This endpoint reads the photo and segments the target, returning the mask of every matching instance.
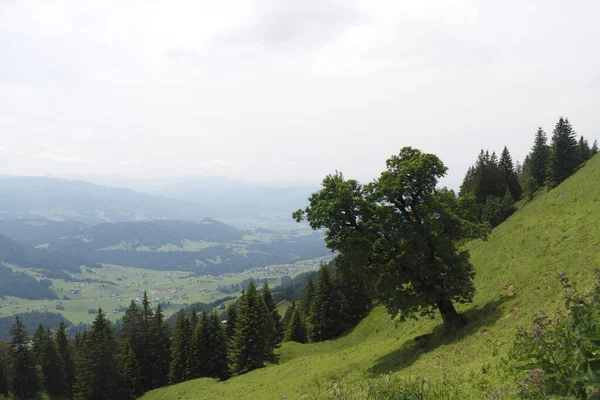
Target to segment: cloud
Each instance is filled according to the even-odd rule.
[[[83,158],[75,155],[70,154],[65,151],[61,149],[41,141],[36,141],[35,143],[38,150],[32,153],[33,158],[44,159],[61,163],[81,163],[92,164],[92,161]]]

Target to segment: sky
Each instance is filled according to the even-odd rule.
[[[0,0],[0,174],[81,177],[167,178],[171,176],[225,176],[255,181],[318,181],[335,170],[362,181],[374,179],[385,168],[385,160],[406,145],[437,154],[450,169],[443,183],[456,188],[482,147],[500,152],[506,144],[516,160],[524,159],[539,125],[549,133],[560,116],[569,117],[576,131],[590,139],[600,138],[599,120],[600,100],[600,3],[595,1],[517,0],[446,1],[364,0],[156,1]]]

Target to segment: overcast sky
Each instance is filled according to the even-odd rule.
[[[336,169],[361,180],[370,180],[380,173],[387,157],[407,145],[438,154],[451,170],[445,182],[455,187],[482,147],[500,151],[506,144],[516,159],[524,158],[539,124],[549,133],[559,116],[568,116],[577,132],[591,139],[600,137],[600,4],[595,1],[516,0],[448,1],[363,0],[163,1],[0,0],[0,173],[22,175],[85,176],[104,174],[143,177],[195,175],[221,175],[256,180],[318,180]]]

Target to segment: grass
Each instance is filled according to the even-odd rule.
[[[477,272],[475,280],[477,291],[473,304],[458,306],[469,322],[461,331],[449,336],[444,334],[440,319],[412,321],[396,325],[379,306],[352,331],[339,339],[313,344],[284,343],[280,349],[281,362],[223,382],[204,379],[191,381],[146,393],[143,400],[212,398],[210,399],[231,399],[367,398],[371,387],[398,387],[420,379],[448,387],[464,399],[502,399],[515,397],[515,377],[503,368],[518,325],[528,324],[535,311],[560,305],[563,294],[556,274],[564,272],[585,291],[593,283],[593,270],[600,262],[600,157],[596,156],[576,174],[552,191],[540,193],[495,230],[487,241],[475,241],[467,245]],[[392,395],[379,398],[399,398]]]
[[[163,310],[167,317],[173,314],[186,305],[197,302],[208,303],[229,295],[238,295],[242,293],[227,294],[218,290],[219,285],[239,284],[250,277],[260,280],[268,279],[272,287],[279,285],[281,278],[285,275],[292,277],[300,273],[317,269],[321,259],[299,261],[295,264],[275,265],[254,269],[249,272],[245,272],[215,276],[192,276],[188,271],[163,271],[134,268],[115,265],[107,265],[99,269],[84,268],[81,273],[70,275],[79,279],[92,279],[111,282],[114,284],[100,283],[68,282],[52,278],[52,288],[60,300],[30,300],[13,297],[0,298],[0,317],[34,311],[50,311],[59,312],[74,324],[91,322],[94,316],[87,311],[101,307],[107,313],[110,320],[115,321],[123,316],[122,312],[112,312],[122,306],[128,306],[132,299],[140,301],[143,291],[147,291],[153,305],[163,302],[170,302],[172,306]],[[13,270],[27,273],[39,279],[43,278],[42,273],[34,270],[13,265],[7,265]],[[61,306],[65,310],[56,310],[57,305]],[[63,300],[66,295],[70,300]],[[325,262],[330,258],[324,258]]]

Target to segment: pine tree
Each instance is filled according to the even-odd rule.
[[[525,169],[526,169],[528,174],[532,177],[537,187],[541,187],[544,186],[546,180],[548,160],[550,151],[547,141],[547,136],[543,129],[540,126],[535,136],[534,144],[528,157]]]
[[[57,348],[62,358],[65,371],[66,397],[71,397],[72,395],[73,385],[75,377],[75,365],[71,347],[66,330],[66,326],[64,322],[61,322],[56,332],[55,339]]]
[[[509,152],[507,147],[505,146],[501,155],[499,163],[499,168],[501,172],[502,176],[504,191],[508,190],[515,201],[519,200],[521,196],[522,192],[521,186],[519,185],[517,172],[516,173],[512,158]]]
[[[180,311],[176,322],[173,329],[171,350],[172,349],[169,377],[170,384],[174,384],[182,382],[188,378],[186,373],[188,362],[191,335],[189,321],[184,312]]]
[[[73,396],[77,400],[107,400],[119,398],[121,394],[119,386],[118,365],[118,349],[110,322],[106,317],[101,308],[99,308],[91,329],[85,336],[78,354],[76,365],[77,373]]]
[[[208,360],[212,350],[211,348],[208,315],[204,310],[193,332],[190,347],[190,356],[188,360],[187,371],[187,376],[191,379],[208,376],[207,370],[208,368]]]
[[[591,149],[590,150],[590,157],[592,157],[596,155],[599,151],[598,144],[597,140],[595,140]]]
[[[267,341],[269,342],[268,347],[271,349],[268,353],[274,357],[268,361],[272,362],[277,362],[278,358],[272,350],[278,348],[283,338],[283,329],[280,315],[278,311],[277,306],[273,299],[270,289],[265,278],[262,293],[262,297],[272,322],[272,331],[268,333]]]
[[[226,313],[226,335],[228,342],[232,340],[233,336],[234,336],[237,316],[237,307],[234,301],[227,306]]]
[[[152,389],[168,385],[169,381],[170,357],[170,335],[169,328],[165,321],[160,303],[154,313],[152,323],[149,332],[149,347],[150,357],[152,364],[150,379],[150,386]]]
[[[119,375],[119,398],[123,400],[131,400],[136,399],[140,391],[138,388],[139,378],[139,365],[135,354],[128,341],[123,340],[121,344],[118,357]]]
[[[225,380],[229,377],[228,352],[228,340],[226,336],[224,328],[215,309],[209,316],[208,321],[209,326],[210,342],[211,349],[208,360],[207,375],[210,377],[217,378],[221,380]]]
[[[147,292],[144,291],[141,307],[141,326],[142,336],[138,350],[136,354],[140,370],[139,389],[143,393],[153,388],[152,379],[153,373],[152,369],[155,363],[152,357],[151,346],[150,341],[151,327],[153,323],[153,311],[147,296]]]
[[[10,352],[9,347],[6,342],[0,341],[0,396],[7,394],[9,389],[8,386],[8,375]]]
[[[8,375],[9,387],[10,391],[19,398],[25,399],[34,397],[40,388],[39,381],[36,371],[36,366],[34,357],[31,353],[28,346],[29,336],[22,322],[16,316],[16,321],[10,330],[10,358]]]
[[[287,330],[288,325],[294,311],[297,307],[296,302],[292,301],[291,305],[288,307],[282,319],[282,326],[284,330],[284,340],[285,342],[285,337]]]
[[[319,274],[319,278],[314,299],[309,316],[309,337],[311,341],[317,342],[329,339],[338,335],[343,327],[341,323],[341,305],[339,293],[333,280],[328,265],[322,265]]]
[[[273,358],[271,354],[273,349],[269,348],[268,333],[272,329],[273,323],[262,297],[258,294],[253,280],[251,279],[244,297],[238,307],[236,326],[235,333],[232,342],[232,346],[230,356],[232,372],[237,374],[241,374],[255,369],[264,367],[266,362]]]
[[[292,304],[291,311],[291,316],[289,322],[287,326],[285,338],[286,341],[294,341],[300,343],[307,343],[307,339],[306,328],[304,323],[302,314],[299,308]]]
[[[315,289],[311,276],[309,278],[304,289],[300,307],[303,315],[306,319],[309,316],[315,294]]]
[[[190,318],[190,326],[193,332],[195,330],[198,323],[199,323],[199,319],[195,308],[196,307],[192,308],[192,312]]]
[[[591,149],[590,149],[588,141],[582,136],[581,136],[578,144],[579,162],[580,164],[586,162],[591,156]]]
[[[571,125],[568,120],[561,117],[555,127],[552,138],[547,174],[547,181],[550,187],[555,187],[567,178],[574,173],[579,164],[579,157],[576,136]]]
[[[42,376],[42,387],[50,394],[54,396],[63,396],[67,394],[67,382],[65,368],[63,359],[60,353],[51,331],[48,328],[43,336],[40,352],[37,356],[38,362],[41,368]]]

